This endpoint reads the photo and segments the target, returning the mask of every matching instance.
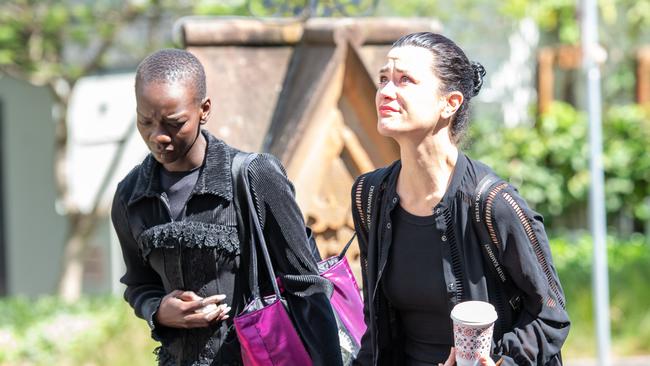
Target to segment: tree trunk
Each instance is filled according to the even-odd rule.
[[[88,214],[78,213],[75,214],[71,213],[67,214],[68,222],[68,230],[66,236],[61,276],[59,280],[59,296],[65,301],[70,303],[78,300],[81,295],[83,282],[84,260],[89,240],[94,232],[100,217],[95,211]]]
[[[102,180],[99,188],[94,198],[92,209],[89,213],[81,213],[72,202],[62,200],[62,205],[65,209],[68,225],[66,235],[61,274],[58,285],[58,294],[67,302],[73,302],[79,299],[81,295],[83,282],[84,260],[89,241],[100,221],[105,215],[106,211],[102,209],[102,202],[111,181],[124,154],[128,140],[135,128],[135,123],[130,123],[118,143],[118,147]],[[60,191],[61,197],[69,198],[67,176],[65,171],[55,171],[57,182],[57,187],[64,188]],[[64,140],[66,146],[57,145],[57,149],[62,149],[55,154],[56,159],[67,159],[67,138],[61,140],[57,139],[57,143]],[[54,166],[60,169],[65,169],[67,161],[56,161]],[[63,123],[67,123],[64,117]]]

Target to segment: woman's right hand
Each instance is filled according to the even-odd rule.
[[[211,323],[221,321],[229,318],[228,312],[232,309],[226,304],[218,304],[227,297],[221,294],[203,298],[191,291],[174,290],[163,298],[155,315],[156,322],[164,326],[175,328],[197,328],[209,326]]]
[[[455,347],[451,347],[450,352],[450,353],[447,360],[445,361],[444,365],[441,363],[437,364],[440,366],[454,366],[456,363],[455,351]]]

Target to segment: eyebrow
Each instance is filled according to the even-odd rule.
[[[404,69],[396,67],[393,69],[399,73],[408,74],[408,72]],[[389,66],[383,66],[379,71],[379,73],[383,73],[388,71],[390,69]]]
[[[186,111],[183,110],[183,111],[168,115],[163,118],[167,119],[177,119],[185,114]]]

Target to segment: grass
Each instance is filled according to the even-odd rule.
[[[612,238],[608,239],[608,255],[610,302],[610,319],[612,339],[612,352],[618,356],[627,356],[645,354],[650,354],[650,288],[648,284],[650,277],[650,246],[644,242],[644,237],[635,237],[626,241],[617,241]],[[584,236],[572,241],[565,238],[554,239],[551,243],[555,262],[567,299],[567,307],[572,323],[571,330],[562,353],[567,357],[594,357],[596,353],[591,263],[592,259],[592,243],[590,237]]]

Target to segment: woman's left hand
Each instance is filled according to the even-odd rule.
[[[495,366],[495,362],[488,356],[481,356],[478,361],[479,361],[478,365],[483,366]]]
[[[448,358],[445,362],[444,365],[440,363],[437,365],[442,366],[452,366],[456,365],[455,349],[456,348],[452,347]],[[478,365],[483,366],[496,366],[493,360],[488,356],[481,356],[478,360]]]

